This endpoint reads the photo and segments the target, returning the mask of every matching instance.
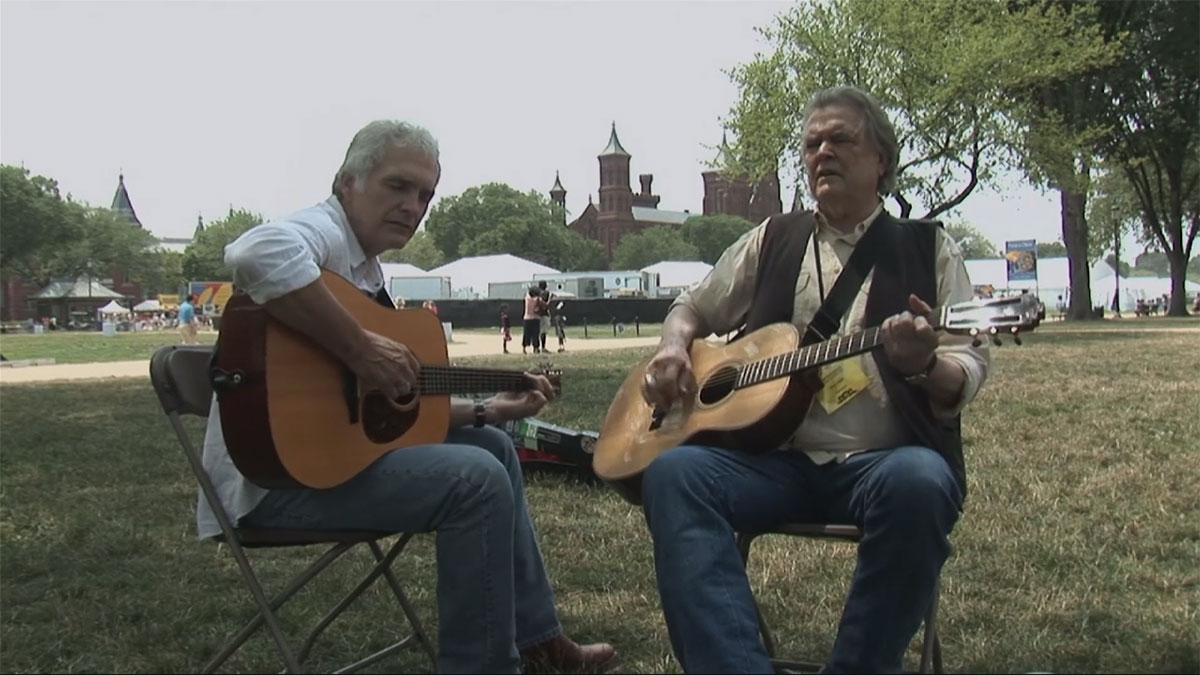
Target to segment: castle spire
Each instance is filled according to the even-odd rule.
[[[615,121],[613,121],[611,130],[610,139],[607,146],[600,154],[601,157],[611,155],[617,155],[630,156],[628,152],[623,148],[619,140],[615,127]]]
[[[144,227],[138,218],[134,210],[123,179],[123,171],[119,173],[119,182],[110,208],[123,216],[126,220],[140,227]]]

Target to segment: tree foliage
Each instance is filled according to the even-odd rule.
[[[699,252],[699,260],[714,265],[723,252],[740,237],[756,225],[750,221],[735,215],[690,216],[681,227],[679,232],[684,240],[693,244]]]
[[[434,245],[449,261],[464,257],[508,253],[562,270],[602,269],[606,266],[603,250],[599,243],[586,239],[562,225],[564,215],[560,207],[549,200],[547,196],[535,191],[523,193],[503,183],[491,183],[466,189],[463,193],[442,199],[430,212],[425,227]]]
[[[1168,259],[1173,291],[1168,313],[1179,317],[1187,314],[1185,287],[1186,267],[1200,226],[1200,39],[1200,4],[1175,0],[1136,2],[1124,18],[1127,31],[1125,55],[1104,81],[1105,113],[1112,140],[1106,148],[1106,158],[1125,175],[1140,208],[1143,226]]]
[[[444,254],[437,248],[429,234],[422,229],[416,233],[402,249],[385,251],[380,257],[382,262],[408,263],[424,270],[428,270],[440,266],[446,262]]]
[[[1002,257],[1000,251],[994,243],[988,239],[975,227],[962,223],[950,223],[945,226],[946,231],[958,244],[962,252],[964,259],[982,259]]]
[[[226,218],[208,223],[185,250],[182,260],[182,272],[189,281],[219,281],[232,279],[232,272],[224,263],[224,248],[250,228],[265,221],[262,215],[241,209],[231,209]]]
[[[161,251],[157,250],[155,238],[147,231],[110,209],[94,207],[62,197],[55,181],[18,167],[4,166],[0,168],[0,189],[2,196],[3,235],[0,239],[0,266],[8,273],[18,275],[38,285],[45,285],[56,279],[75,279],[86,275],[103,277],[120,270],[130,280],[142,284],[163,276]]]
[[[43,285],[56,276],[54,261],[59,245],[79,237],[81,224],[75,220],[60,192],[56,181],[30,172],[22,167],[3,165],[0,169],[0,218],[3,222],[3,234],[0,238],[0,269],[7,273],[15,274]]]
[[[1037,258],[1040,259],[1050,258],[1067,257],[1067,250],[1065,245],[1060,241],[1052,241],[1048,242],[1037,242]]]
[[[904,217],[920,204],[925,217],[933,217],[962,203],[1003,160],[1015,134],[1003,94],[1007,88],[1028,86],[1080,72],[1094,62],[1099,51],[1096,37],[1059,11],[1009,10],[1005,4],[964,0],[914,3],[832,0],[828,2],[799,4],[762,31],[774,49],[731,71],[741,94],[726,123],[738,134],[730,159],[733,169],[756,177],[779,166],[788,167],[802,183],[802,128],[805,101],[817,90],[844,83],[857,86],[875,95],[895,126],[900,146],[897,188],[892,195]]]
[[[655,226],[636,233],[624,235],[614,252],[612,264],[614,269],[638,270],[661,261],[699,261],[700,253],[698,247],[686,240],[680,230],[667,226]]]

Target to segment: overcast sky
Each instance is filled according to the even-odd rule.
[[[570,212],[578,215],[598,188],[597,154],[606,146],[612,121],[632,158],[631,179],[636,192],[638,173],[652,173],[662,209],[701,211],[701,171],[721,136],[720,122],[738,94],[724,72],[766,48],[754,30],[790,4],[778,2],[235,2],[3,2],[0,8],[0,160],[57,179],[62,190],[94,205],[110,205],[121,169],[140,220],[157,236],[191,236],[199,213],[207,220],[223,217],[231,204],[275,218],[326,198],[332,178],[356,129],[374,118],[408,119],[428,127],[440,140],[444,170],[438,194],[445,197],[489,181],[504,182],[522,190],[548,191],[560,170]],[[975,225],[999,247],[1007,239],[1057,240],[1060,233],[1058,201],[1011,176],[998,191],[977,191],[955,215]]]

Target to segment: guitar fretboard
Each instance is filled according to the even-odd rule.
[[[423,394],[432,395],[443,395],[526,390],[530,388],[529,382],[521,371],[479,368],[467,368],[433,365],[423,365],[419,377],[419,386]]]
[[[734,386],[740,388],[752,385],[819,366],[860,353],[868,351],[880,345],[878,326],[851,335],[833,338],[826,341],[806,346],[797,350],[752,362],[743,367]]]

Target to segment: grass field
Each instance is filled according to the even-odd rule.
[[[991,379],[963,419],[971,495],[952,539],[956,550],[943,575],[941,627],[947,669],[970,672],[1200,672],[1200,384],[1195,361],[1200,332],[1177,330],[1197,323],[1140,322],[1045,326],[1022,346],[997,348]],[[5,672],[188,672],[197,669],[252,612],[232,559],[223,547],[194,539],[195,485],[146,381],[5,385],[0,390],[0,458],[0,668]],[[607,489],[553,476],[530,475],[529,497],[566,629],[575,637],[616,643],[626,672],[679,672],[667,642],[654,583],[650,543],[640,513]],[[785,655],[821,657],[828,651],[852,567],[851,547],[775,537],[756,542],[750,575]],[[633,362],[649,351],[581,352],[564,361],[564,396],[542,416],[544,420],[596,430],[615,388]],[[400,620],[394,602],[372,592],[322,639],[310,667],[327,670],[355,653],[387,644]],[[298,597],[282,615],[293,632],[315,621],[367,564],[365,554],[340,564],[322,586]],[[421,535],[395,565],[427,625],[434,630],[432,537]],[[281,667],[269,638],[256,637],[226,668],[256,673]],[[303,566],[299,552],[256,552],[257,569],[269,580]],[[412,652],[380,666],[380,671],[428,671]],[[470,364],[505,363],[497,358],[472,358]]]

